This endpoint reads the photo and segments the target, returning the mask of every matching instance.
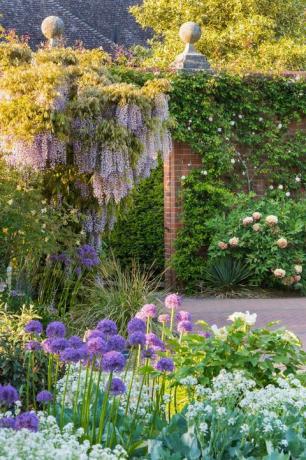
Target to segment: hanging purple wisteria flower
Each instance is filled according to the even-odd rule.
[[[115,336],[111,336],[108,341],[108,351],[123,351],[126,347],[126,342],[125,338],[120,335],[113,335]]]
[[[182,311],[182,310],[178,312],[176,316],[177,321],[191,321],[192,318],[191,313],[190,313],[186,311]]]
[[[15,426],[16,430],[27,429],[30,431],[37,432],[38,430],[39,422],[38,418],[34,412],[25,412],[18,415],[15,420]]]
[[[86,244],[77,249],[77,254],[78,260],[81,266],[85,267],[83,268],[91,269],[96,266],[100,263],[100,260],[94,247],[88,244]]]
[[[10,406],[20,399],[17,390],[11,385],[9,384],[4,386],[0,385],[0,405]]]
[[[110,351],[103,355],[102,360],[102,369],[107,372],[120,372],[124,369],[126,361],[126,360],[123,354],[119,352],[115,351]]]
[[[110,393],[115,396],[117,396],[125,393],[126,391],[126,387],[124,383],[121,379],[117,378],[113,378],[111,384],[110,389]]]
[[[165,304],[166,308],[171,309],[177,309],[181,306],[182,302],[182,297],[177,294],[169,294],[165,299]]]
[[[99,321],[96,327],[96,328],[104,334],[108,336],[109,335],[113,335],[117,334],[117,326],[115,322],[109,319],[106,319]]]
[[[193,325],[191,321],[187,321],[187,320],[185,321],[180,321],[177,326],[177,329],[179,333],[183,333],[192,332],[193,328]]]
[[[25,345],[25,349],[29,351],[37,351],[42,350],[42,346],[39,341],[31,340]]]
[[[174,364],[172,359],[170,358],[162,357],[156,364],[156,369],[162,372],[173,372],[174,368]]]
[[[146,329],[146,325],[144,321],[142,319],[136,318],[132,318],[128,323],[127,328],[128,334],[131,334],[135,332],[140,332],[145,333]]]
[[[146,337],[144,333],[142,332],[135,332],[128,336],[128,341],[131,346],[139,346],[143,347],[145,345],[146,341]]]
[[[52,401],[53,399],[53,397],[52,393],[46,390],[43,390],[37,394],[36,398],[37,402],[44,404],[46,404]]]
[[[12,417],[4,417],[0,418],[0,428],[15,429],[15,419]]]
[[[66,333],[66,329],[65,325],[62,322],[56,321],[49,323],[46,329],[46,334],[48,338],[56,338],[54,337],[60,338],[64,337]]]
[[[151,318],[156,318],[157,314],[157,306],[154,304],[145,304],[141,309],[140,313],[143,319],[144,318],[146,319]]]
[[[31,320],[25,325],[24,329],[26,333],[30,333],[34,334],[39,335],[43,332],[43,326],[41,322],[37,320]]]
[[[87,343],[88,351],[94,355],[106,353],[108,350],[108,345],[106,341],[100,337],[96,337],[94,338],[90,338]]]

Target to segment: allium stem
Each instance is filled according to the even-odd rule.
[[[31,366],[31,360],[30,353],[29,351],[26,355],[28,361],[27,365],[27,369],[26,386],[26,406],[27,410],[29,410],[30,402],[30,384]]]
[[[99,398],[100,388],[100,384],[102,372],[101,366],[98,373],[98,377],[96,383],[96,387],[95,398],[93,406],[93,415],[92,434],[92,443],[93,445],[95,441],[96,431],[96,423],[97,407]]]
[[[107,387],[105,392],[104,393],[100,419],[99,424],[99,430],[98,432],[97,443],[101,445],[104,428],[106,415],[107,407],[112,381],[113,373],[111,372],[109,376],[109,379]]]
[[[82,365],[80,362],[79,365],[78,378],[77,385],[77,389],[74,397],[73,406],[73,414],[74,424],[76,424],[77,420],[78,406],[78,402],[80,389],[81,373],[82,369]]]
[[[173,330],[174,316],[175,310],[173,307],[171,310],[170,328],[170,329],[171,334]]]
[[[138,352],[136,355],[135,353],[135,358],[133,367],[131,379],[129,385],[128,395],[126,404],[125,415],[127,415],[129,407],[130,400],[132,388],[134,380],[134,378],[137,366],[138,356]]]
[[[68,385],[69,376],[70,372],[70,368],[71,364],[69,363],[68,365],[65,382],[63,394],[61,403],[61,407],[60,424],[60,428],[63,429],[64,419],[65,403],[67,391]]]

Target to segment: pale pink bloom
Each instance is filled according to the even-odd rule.
[[[158,316],[158,322],[163,323],[165,324],[170,322],[170,316],[167,314],[162,314]]]
[[[261,229],[261,225],[257,223],[252,226],[252,227],[255,232],[259,232]]]
[[[229,238],[229,243],[231,247],[237,247],[239,244],[239,239],[238,237],[234,237],[230,239]]]
[[[295,265],[294,267],[295,271],[297,274],[301,274],[303,270],[302,265]]]
[[[260,220],[262,216],[263,215],[259,212],[254,212],[252,215],[253,219],[256,221]]]
[[[270,215],[266,217],[265,222],[268,224],[266,225],[272,226],[277,225],[278,221],[278,217],[274,215]]]
[[[228,244],[222,241],[218,243],[218,245],[219,249],[224,250],[226,250],[228,248]]]
[[[246,226],[247,226],[253,223],[253,217],[248,216],[242,219],[242,221],[243,225]]]
[[[277,245],[279,248],[284,249],[288,246],[288,242],[286,238],[281,238],[277,240]]]
[[[280,268],[278,268],[274,270],[273,273],[276,278],[284,278],[286,275],[286,271]]]

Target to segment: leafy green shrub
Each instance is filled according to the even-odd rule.
[[[132,193],[132,197],[131,207],[120,216],[114,228],[105,239],[105,243],[112,251],[118,260],[124,267],[131,266],[132,261],[137,260],[141,266],[151,267],[154,263],[154,269],[156,273],[161,273],[164,269],[164,245],[163,241],[164,237],[163,212],[163,171],[161,163],[158,168],[152,172],[151,176],[140,183]]]
[[[305,288],[305,275],[302,269],[306,259],[306,225],[305,221],[306,211],[306,199],[296,202],[284,196],[278,198],[265,198],[255,202],[252,196],[247,200],[243,198],[242,203],[225,216],[220,215],[210,220],[207,225],[211,230],[212,239],[208,254],[208,260],[215,261],[228,256],[247,265],[251,273],[251,282],[258,286],[286,286],[298,289]]]

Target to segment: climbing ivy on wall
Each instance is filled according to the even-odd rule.
[[[175,139],[189,144],[193,150],[201,155],[203,162],[203,170],[193,170],[190,164],[190,173],[186,178],[182,178],[183,220],[184,225],[178,236],[173,264],[179,277],[192,289],[201,278],[207,262],[207,252],[212,236],[212,231],[206,223],[212,216],[228,212],[237,204],[237,192],[253,190],[257,179],[264,177],[268,194],[280,192],[283,196],[299,199],[305,189],[306,181],[306,164],[305,133],[302,129],[302,121],[306,111],[306,81],[295,77],[282,77],[274,78],[258,76],[247,76],[243,78],[228,75],[210,76],[199,73],[195,75],[181,74],[175,77],[172,83],[170,110],[177,123],[173,133]],[[296,133],[289,133],[294,123]]]

